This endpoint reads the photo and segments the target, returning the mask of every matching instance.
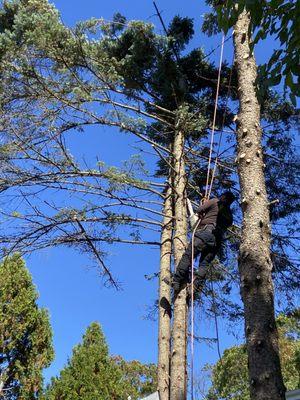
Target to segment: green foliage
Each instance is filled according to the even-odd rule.
[[[30,274],[26,268],[24,262],[18,254],[5,259],[0,266],[0,384],[3,385],[1,393],[5,393],[5,398],[11,400],[31,400],[37,398],[42,386],[42,369],[48,366],[53,359],[52,336],[48,314],[45,309],[39,309],[36,302],[38,297],[36,290],[32,282]]]
[[[28,0],[24,1],[18,0],[12,1],[4,1],[0,16],[1,20],[2,32],[0,38],[0,44],[1,54],[9,46],[21,49],[24,43],[27,45],[38,44],[40,48],[50,47],[54,45],[53,38],[54,30],[56,34],[56,38],[58,37],[57,33],[62,33],[62,27],[59,23],[59,15],[56,9],[46,0]],[[60,44],[56,43],[57,47]]]
[[[121,377],[117,370],[113,366],[110,361],[108,354],[108,348],[103,334],[98,324],[93,323],[87,330],[83,338],[82,344],[77,345],[73,351],[72,357],[65,368],[61,372],[58,378],[53,379],[46,395],[46,399],[69,399],[75,400],[79,399],[92,400],[96,398],[100,400],[111,398],[118,398],[121,392],[118,383]]]
[[[127,399],[129,395],[135,400],[142,394],[148,394],[155,390],[155,378],[156,368],[150,365],[146,366],[136,361],[128,363],[119,357],[113,358],[109,357],[108,348],[104,335],[98,323],[91,323],[83,337],[82,343],[78,345],[74,348],[72,356],[67,365],[61,372],[59,377],[53,379],[46,391],[45,396],[46,400],[106,400],[113,399],[118,400]]]
[[[137,360],[129,361],[129,362],[120,357],[114,357],[112,359],[120,369],[126,388],[125,392],[130,394],[132,400],[139,399],[148,395],[156,391],[157,387],[157,368],[155,364],[143,364]]]
[[[124,30],[125,25],[119,25],[119,30],[123,29],[119,36],[111,35],[111,33],[105,38],[101,44],[102,51],[103,51],[107,54],[108,58],[115,61],[115,67],[117,72],[128,89],[140,90],[144,83],[145,75],[153,64],[153,61],[156,54],[156,47],[157,37],[154,33],[153,26],[152,24],[146,24],[140,21],[130,21]],[[115,23],[110,26],[115,27]]]
[[[221,360],[216,363],[212,369],[212,385],[207,396],[207,400],[250,400],[248,386],[247,353],[245,344],[225,350]],[[277,324],[279,332],[279,341],[282,370],[285,385],[288,390],[294,390],[299,388],[300,384],[300,316],[298,309],[288,316],[280,315],[277,320]]]
[[[277,85],[281,82],[281,78],[283,75],[285,85],[290,91],[290,97],[292,102],[296,107],[296,96],[300,97],[300,32],[299,28],[300,20],[300,6],[298,0],[228,0],[225,7],[221,2],[212,2],[217,12],[219,27],[226,32],[234,25],[240,12],[246,8],[250,13],[252,25],[255,32],[253,45],[259,41],[265,39],[269,36],[273,36],[280,44],[280,49],[275,49],[272,56],[268,62],[261,70],[261,74],[269,77],[264,80],[266,87]],[[213,32],[210,22],[214,22],[211,15],[207,17],[204,27],[208,33]]]
[[[106,27],[104,24],[102,27],[103,32],[110,36],[111,37],[115,36],[115,35],[123,30],[126,25],[127,22],[125,17],[121,14],[117,12],[117,13],[114,14],[112,23],[107,23]]]
[[[220,361],[213,367],[212,376],[212,386],[209,391],[207,398],[207,400],[219,400],[223,399],[242,400],[251,400],[248,391],[248,387],[247,354],[245,346],[237,346],[224,351],[222,358],[222,362]]]
[[[7,213],[16,228],[6,232],[1,241],[16,244],[19,249],[37,249],[65,244],[103,257],[102,243],[144,239],[148,231],[159,231],[158,208],[163,198],[162,181],[155,178],[169,176],[172,157],[168,150],[172,146],[175,130],[181,128],[185,135],[187,186],[187,195],[197,201],[206,183],[209,135],[214,108],[218,71],[199,47],[190,51],[188,47],[194,32],[193,20],[176,16],[167,27],[167,37],[156,34],[153,25],[139,21],[127,21],[121,14],[116,14],[112,22],[95,19],[78,23],[72,31],[62,24],[58,12],[46,1],[30,0],[7,2],[11,7],[3,7],[1,17],[7,26],[0,36],[1,59],[0,102],[0,115],[4,146],[1,152],[1,189],[12,192],[22,188],[22,193],[31,195],[37,187],[44,189],[30,197],[31,205],[19,215],[13,215],[11,208]],[[297,171],[289,129],[289,120],[294,111],[286,103],[276,104],[265,96],[262,100],[263,119],[267,124],[264,134],[265,149],[271,156],[265,160],[268,179],[268,193],[271,200],[278,198],[281,202],[273,214],[276,220],[293,214],[299,205],[296,195],[296,173],[284,174],[286,168]],[[83,132],[88,126],[114,128],[122,132],[131,134],[152,145],[159,155],[158,167],[153,177],[138,160],[117,167],[109,167],[99,162],[96,168],[92,161],[73,157],[69,149],[76,131]],[[236,70],[223,63],[219,104],[216,122],[216,129],[225,128],[219,162],[215,177],[214,194],[218,194],[223,188],[232,189],[238,185],[234,175],[236,166],[234,162],[235,142],[233,120],[237,97]],[[277,235],[273,242],[279,261],[274,263],[276,271],[288,271],[288,280],[299,281],[290,259],[290,241]],[[296,224],[288,222],[289,236],[296,232]],[[69,197],[57,196],[63,189]],[[140,149],[142,156],[146,154],[143,144]],[[286,282],[280,277],[280,284],[287,287]],[[14,148],[13,158],[9,153]],[[151,221],[146,213],[151,212]],[[50,195],[53,203],[48,202]]]
[[[172,20],[168,28],[167,32],[169,37],[170,37],[177,52],[184,50],[187,45],[194,35],[194,27],[193,20],[189,18],[183,18],[177,15]]]

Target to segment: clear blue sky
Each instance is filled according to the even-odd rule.
[[[123,284],[123,291],[117,292],[112,289],[104,288],[96,270],[89,267],[91,261],[72,250],[64,248],[44,251],[28,258],[27,263],[40,293],[40,304],[49,309],[54,333],[54,341],[56,356],[54,363],[46,372],[47,380],[58,372],[66,362],[74,345],[78,343],[87,326],[93,321],[99,321],[103,328],[112,354],[119,354],[128,360],[137,359],[143,362],[157,362],[157,323],[146,319],[148,307],[152,305],[157,296],[157,281],[146,281],[144,275],[158,271],[158,249],[120,245],[111,248],[110,264],[118,278]],[[60,12],[65,23],[72,26],[76,21],[96,17],[103,17],[110,20],[115,12],[119,11],[129,19],[139,19],[151,21],[161,30],[159,22],[155,16],[155,11],[151,0],[114,0],[103,2],[96,0],[55,0],[54,3]],[[88,156],[100,153],[100,158],[112,164],[117,164],[123,159],[127,159],[132,150],[129,146],[131,140],[116,133],[108,136],[103,129],[99,134],[102,138],[92,142],[93,134],[79,138],[76,143],[77,148]],[[220,38],[209,39],[200,33],[202,16],[206,9],[204,1],[186,0],[157,0],[158,5],[167,23],[176,14],[195,18],[195,33],[194,46],[200,46],[209,51],[220,43]],[[217,351],[202,345],[196,354],[198,367],[207,362],[214,362],[217,358]],[[199,319],[197,321],[201,336],[214,336],[213,323]],[[221,321],[220,329],[222,333],[221,346],[222,350],[237,342],[235,338],[227,334],[227,329]],[[225,56],[231,61],[232,57],[232,48],[230,42],[226,43]],[[272,45],[257,54],[259,59],[272,51]],[[242,337],[242,327],[240,327],[240,337]]]

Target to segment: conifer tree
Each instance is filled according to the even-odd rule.
[[[260,69],[264,79],[261,84],[264,88],[269,86],[278,85],[283,79],[285,88],[288,89],[291,100],[296,107],[296,101],[300,96],[300,70],[299,66],[300,56],[299,50],[300,36],[298,27],[300,22],[299,3],[297,0],[266,0],[262,1],[258,0],[230,0],[225,3],[215,1],[219,24],[226,31],[236,23],[240,14],[246,9],[249,14],[253,31],[253,40],[252,45],[269,38],[273,37],[276,41],[272,55]]]
[[[270,218],[266,186],[262,148],[262,137],[260,107],[255,88],[257,73],[257,65],[253,53],[250,48],[251,32],[249,14],[245,10],[239,17],[235,27],[234,39],[236,63],[238,73],[240,89],[239,93],[240,101],[240,106],[237,123],[238,161],[238,167],[242,198],[243,220],[242,238],[239,254],[239,262],[241,294],[244,305],[245,325],[249,366],[250,395],[252,399],[264,399],[281,400],[285,399],[285,393],[280,364],[278,342],[278,334],[275,321],[274,290],[272,275],[272,263],[270,251],[271,237]]]
[[[274,137],[265,144],[263,126],[263,121],[265,110],[260,97],[266,94],[262,91],[258,71],[258,67],[254,56],[253,39],[253,26],[250,13],[244,5],[237,3],[235,8],[238,13],[234,27],[234,43],[235,65],[237,71],[238,83],[239,112],[235,119],[237,123],[237,166],[242,198],[241,203],[243,213],[241,242],[239,253],[240,291],[244,306],[245,326],[245,333],[247,345],[250,395],[250,399],[285,399],[285,393],[280,362],[278,340],[278,334],[275,319],[274,288],[272,271],[277,269],[272,262],[276,260],[276,256],[272,257],[272,243],[271,239],[272,229],[270,218],[271,203],[268,197],[274,181],[274,169],[267,168],[268,151],[281,147],[278,137]],[[213,3],[219,12],[223,10],[227,13],[227,6]],[[288,288],[294,288],[291,281]],[[273,141],[273,146],[268,147]],[[283,207],[289,207],[286,203]],[[284,251],[283,245],[280,251]],[[284,254],[280,257],[284,259]]]
[[[99,324],[94,322],[87,329],[84,335],[81,343],[74,348],[72,356],[58,377],[53,379],[45,393],[45,400],[110,400],[108,399],[117,400],[127,399],[130,395],[133,400],[137,400],[140,395],[149,394],[155,390],[156,382],[156,368],[153,366],[145,366],[137,362],[126,363],[122,358],[118,357],[113,358],[109,356],[108,347],[103,333]]]
[[[23,260],[18,254],[4,259],[0,266],[0,384],[0,398],[11,400],[32,400],[37,398],[41,391],[43,381],[42,370],[49,365],[53,358],[52,334],[47,311],[38,307],[37,302],[38,294]]]

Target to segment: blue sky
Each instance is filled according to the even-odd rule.
[[[27,264],[32,274],[40,294],[40,304],[49,309],[54,333],[54,341],[56,356],[55,361],[45,374],[47,380],[52,376],[58,374],[70,355],[73,346],[79,342],[87,326],[95,320],[101,323],[112,354],[119,354],[128,360],[137,359],[143,362],[156,362],[157,354],[157,323],[145,318],[157,295],[157,281],[146,281],[144,275],[157,271],[159,259],[158,249],[118,245],[110,248],[109,264],[118,278],[123,284],[123,290],[118,292],[104,287],[96,269],[91,268],[90,260],[70,249],[63,248],[44,251],[27,258]],[[57,0],[53,2],[60,12],[65,23],[72,26],[76,21],[96,17],[103,17],[111,21],[113,13],[119,11],[129,19],[140,19],[152,22],[161,30],[152,2],[147,0],[139,0],[99,2],[98,0]],[[102,159],[111,164],[118,164],[132,153],[133,140],[115,132],[109,135],[103,128],[96,136],[95,131],[76,137],[74,152],[79,151],[89,157],[98,155]],[[193,45],[203,47],[207,52],[221,43],[219,37],[208,38],[201,34],[201,25],[203,13],[207,10],[204,1],[186,0],[159,0],[157,3],[162,12],[163,17],[167,24],[173,16],[177,14],[194,18],[196,32]],[[197,368],[206,363],[216,361],[218,357],[216,349],[201,345],[197,351]],[[196,322],[201,336],[215,337],[213,322],[203,320],[200,315]],[[227,333],[228,328],[220,320],[220,328],[222,332],[221,349],[237,343],[237,339]],[[273,42],[270,46],[258,49],[257,57],[260,62],[271,53]],[[225,48],[225,58],[232,60],[232,47],[229,40]],[[236,332],[241,340],[243,327],[239,327]],[[214,57],[218,57],[217,51]]]

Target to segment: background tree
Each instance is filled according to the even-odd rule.
[[[225,351],[221,359],[212,368],[212,385],[206,399],[213,400],[229,399],[236,400],[250,400],[250,395],[248,381],[247,356],[247,352],[245,344],[240,346],[235,346]],[[295,390],[299,388],[300,384],[300,327],[299,310],[295,310],[291,315],[287,316],[281,314],[277,319],[277,323],[279,331],[279,344],[283,378],[287,390]]]
[[[98,323],[92,323],[87,329],[83,337],[82,343],[75,347],[71,358],[64,369],[60,373],[59,377],[53,378],[45,393],[45,399],[50,400],[91,400],[96,399],[103,400],[112,399],[116,400],[127,399],[130,395],[133,400],[137,400],[142,395],[147,395],[156,390],[156,367],[152,365],[144,365],[136,361],[127,363],[120,357],[110,358],[106,341],[100,326]]]
[[[0,284],[0,397],[5,399],[32,400],[37,398],[41,391],[43,381],[42,374],[43,368],[48,367],[53,359],[52,334],[47,311],[38,307],[37,303],[38,295],[28,271],[22,258],[17,254],[4,259],[0,266],[0,273],[1,277]]]
[[[124,388],[124,392],[129,393],[133,400],[143,398],[157,390],[157,382],[158,378],[157,374],[157,366],[154,364],[144,364],[136,360],[130,361],[125,360],[120,356],[118,357],[112,357],[112,360],[117,366],[121,371],[122,377],[126,387],[126,391]]]
[[[214,1],[210,1],[215,7],[217,20],[220,28],[226,32],[234,26],[240,13],[245,9],[249,12],[251,23],[254,33],[252,46],[257,43],[270,37],[274,38],[278,44],[275,48],[271,57],[266,64],[260,67],[260,72],[262,76],[261,85],[260,89],[265,89],[270,86],[274,86],[279,84],[283,76],[285,87],[289,90],[291,100],[296,107],[296,98],[300,96],[300,71],[299,67],[300,61],[299,55],[300,41],[300,36],[298,27],[300,20],[299,5],[297,0],[242,0],[234,1],[230,0],[226,2]],[[210,13],[207,17],[205,25],[210,27],[211,32],[219,29],[214,25],[215,29],[211,30],[212,27],[211,22],[216,18]]]

